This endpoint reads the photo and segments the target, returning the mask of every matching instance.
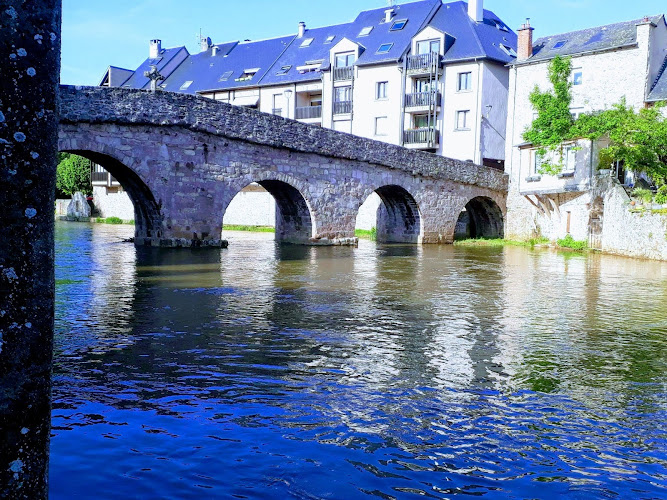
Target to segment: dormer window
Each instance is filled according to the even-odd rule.
[[[193,82],[194,81],[186,81],[181,85],[180,90],[185,90],[189,88]]]
[[[328,44],[332,43],[335,38],[335,35],[332,35],[327,37],[324,43],[327,44]]]
[[[312,38],[307,38],[303,40],[300,46],[301,48],[308,47],[311,45],[314,39]]]
[[[361,28],[363,29],[359,32],[358,37],[367,36],[372,32],[373,28],[373,26],[368,26],[363,28]]]
[[[440,53],[440,40],[431,40],[421,41],[417,42],[417,54],[421,55],[433,53]]]
[[[385,54],[389,52],[393,46],[395,44],[391,43],[385,43],[380,46],[377,51],[377,54]]]
[[[348,53],[335,54],[335,67],[338,68],[344,67],[348,67],[353,65],[355,61],[355,54],[353,51]]]
[[[219,82],[221,82],[228,81],[231,76],[232,76],[233,73],[234,72],[230,70],[222,74],[220,78],[219,77]]]
[[[508,55],[512,56],[513,57],[517,57],[517,55],[516,51],[512,47],[502,44],[500,44],[500,48]]]
[[[275,74],[278,76],[286,75],[288,73],[292,66],[290,65],[286,65],[288,66],[282,66],[281,69]]]
[[[393,23],[390,29],[390,31],[398,31],[403,29],[407,23],[409,21],[406,19],[401,19],[403,20],[398,20]]]
[[[566,41],[558,41],[554,46],[553,48],[555,49],[559,49],[563,47],[568,42]]]

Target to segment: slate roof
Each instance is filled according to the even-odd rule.
[[[182,46],[162,50],[157,59],[147,59],[136,69],[134,73],[122,86],[131,88],[140,89],[148,88],[150,80],[144,76],[144,71],[149,71],[151,65],[155,65],[158,71],[162,74],[164,69],[181,51],[185,51],[187,54],[187,49]]]
[[[445,55],[445,62],[477,58],[488,58],[506,63],[515,59],[500,47],[503,43],[515,50],[517,37],[492,11],[484,10],[484,23],[475,23],[467,16],[467,2],[460,1],[444,4],[439,0],[422,0],[394,6],[395,13],[390,23],[385,22],[385,7],[361,12],[353,22],[306,30],[303,38],[293,35],[257,41],[231,42],[216,45],[218,51],[216,56],[212,56],[212,48],[196,54],[189,54],[184,46],[162,50],[159,58],[145,60],[122,86],[141,89],[149,87],[149,79],[143,75],[153,64],[167,79],[159,85],[165,90],[193,94],[199,92],[274,85],[320,80],[320,72],[300,72],[295,68],[318,61],[323,61],[321,69],[328,67],[330,49],[344,37],[359,44],[365,49],[355,64],[360,66],[396,62],[400,61],[410,47],[412,38],[428,24],[449,34],[453,43]],[[181,51],[185,51],[187,58],[170,74],[164,74],[164,69]],[[245,69],[259,69],[252,79],[239,80]],[[395,21],[408,19],[403,29],[390,31]],[[380,46],[387,43],[393,44],[386,53],[377,53]],[[372,26],[372,30],[368,35],[360,36],[361,29]],[[302,41],[313,37],[312,45],[301,48]],[[288,65],[290,69],[284,74],[277,74]],[[336,36],[330,43],[325,43],[328,36]],[[222,76],[230,72],[229,77],[221,80]],[[184,87],[185,81],[192,83]]]
[[[551,59],[558,55],[564,56],[592,52],[596,52],[634,46],[637,42],[637,25],[645,21],[642,19],[584,29],[583,30],[549,36],[540,38],[534,42],[533,55],[520,63],[527,63]],[[656,24],[664,17],[660,15],[649,18],[650,22]],[[563,46],[558,47],[559,42],[565,42]]]
[[[506,63],[512,62],[516,59],[500,46],[505,45],[516,51],[517,43],[517,35],[497,16],[491,11],[484,9],[483,23],[475,23],[468,15],[467,2],[458,1],[445,4],[438,11],[429,25],[456,38],[453,44],[445,54],[444,61],[449,62],[478,58],[487,58]]]
[[[102,85],[107,79],[109,80],[108,85],[112,87],[118,87],[124,84],[135,72],[134,70],[131,70],[114,66],[110,66],[99,84]]]

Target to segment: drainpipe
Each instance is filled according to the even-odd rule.
[[[511,145],[509,158],[510,162],[509,183],[511,185],[514,168],[513,160],[514,156],[514,145],[512,144],[514,141],[515,124],[516,120],[516,103],[517,81],[517,69],[516,65],[512,68],[514,72],[514,82],[512,110],[511,133],[509,136],[510,145]],[[521,187],[521,172],[519,169],[518,187],[519,191]],[[508,139],[507,138],[508,134],[506,134],[506,144]],[[521,162],[520,165],[521,168]]]
[[[402,67],[403,68],[399,67],[399,71],[401,71],[402,75],[401,99],[400,108],[401,109],[399,123],[399,145],[404,147],[404,140],[405,104],[405,100],[407,80],[407,55],[404,55],[403,60]]]
[[[481,82],[481,76],[482,62],[475,58],[475,61],[478,65],[477,95],[477,110],[475,124],[476,152],[475,150],[474,161],[478,164],[482,164],[482,159],[481,128],[482,112],[481,105],[482,101]]]

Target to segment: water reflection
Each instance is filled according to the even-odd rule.
[[[276,246],[271,235],[239,234],[225,251],[157,251],[120,243],[132,228],[59,224],[57,236],[57,334],[51,474],[52,499],[95,493],[97,497],[322,497],[351,498],[365,495],[390,498],[416,494],[441,497],[462,494],[528,497],[544,496],[543,482],[549,482],[549,495],[663,496],[665,480],[667,350],[666,265],[597,255],[579,256],[539,250],[360,244],[359,249]]]

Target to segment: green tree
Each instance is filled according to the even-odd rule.
[[[570,58],[564,58],[557,56],[548,64],[548,76],[553,88],[543,91],[536,86],[528,97],[537,115],[531,125],[523,134],[523,139],[537,147],[537,154],[542,159],[540,171],[544,173],[554,174],[560,172],[563,166],[563,143],[572,139],[574,120],[570,111],[572,97],[570,76],[572,67]],[[558,154],[549,155],[549,160],[545,160],[549,152]]]
[[[594,140],[605,138],[609,141],[609,146],[600,152],[600,168],[606,168],[617,161],[623,162],[625,169],[637,172],[644,172],[660,184],[664,184],[667,179],[667,120],[662,114],[662,106],[657,106],[636,111],[623,100],[610,109],[596,113],[581,115],[573,127],[573,135]]]
[[[92,194],[91,175],[91,165],[90,161],[82,157],[72,154],[64,153],[60,153],[57,169],[56,187],[60,192],[70,196],[79,191],[87,195]]]

